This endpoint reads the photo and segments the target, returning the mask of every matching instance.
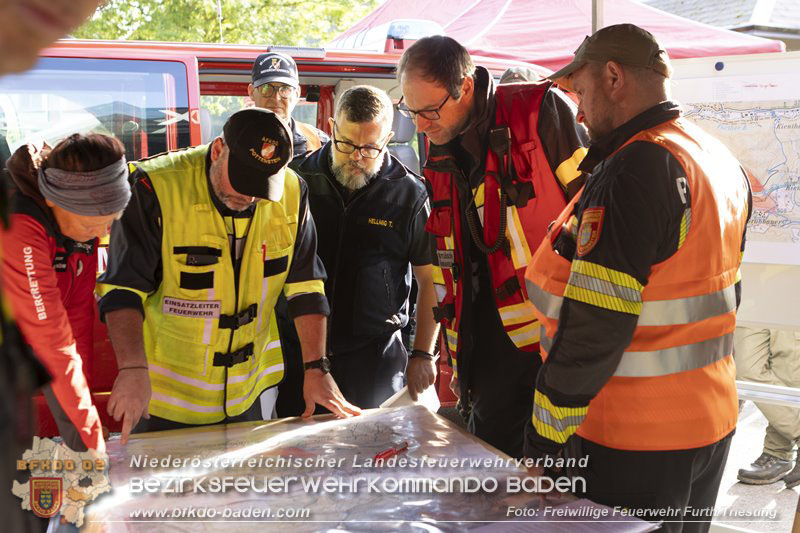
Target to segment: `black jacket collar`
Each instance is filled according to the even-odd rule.
[[[579,166],[579,170],[590,173],[594,167],[617,150],[632,137],[642,131],[680,116],[681,112],[679,105],[672,101],[665,101],[646,110],[601,138],[592,142],[587,154]]]

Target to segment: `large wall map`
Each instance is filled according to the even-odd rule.
[[[713,134],[730,148],[750,174],[753,193],[753,213],[748,228],[747,260],[754,262],[767,263],[800,264],[800,99],[751,103],[737,102],[684,104],[685,116]]]

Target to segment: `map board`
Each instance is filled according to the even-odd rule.
[[[291,531],[295,533],[326,531],[371,532],[388,531],[459,532],[494,524],[497,531],[644,532],[657,529],[656,525],[631,516],[621,508],[610,508],[555,491],[544,502],[538,494],[515,488],[513,481],[529,477],[522,465],[420,405],[364,410],[360,416],[339,420],[330,415],[215,425],[133,435],[126,446],[115,436],[108,440],[109,474],[112,491],[87,507],[83,533],[141,532],[146,533],[237,532]],[[377,463],[377,458],[402,443],[402,452]],[[536,509],[535,513],[509,515],[509,509]],[[298,515],[285,511],[309,511]]]
[[[753,193],[753,212],[747,231],[747,242],[743,268],[743,296],[737,322],[744,325],[800,330],[800,313],[797,309],[800,301],[800,52],[674,60],[673,97],[682,104],[686,117],[711,133],[727,145],[750,174]]]

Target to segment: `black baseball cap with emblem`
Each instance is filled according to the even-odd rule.
[[[276,52],[268,52],[258,56],[254,63],[252,71],[252,83],[254,87],[258,87],[264,84],[272,82],[284,83],[299,89],[299,80],[297,66],[294,60],[289,56]]]
[[[241,194],[276,201],[281,200],[286,167],[292,158],[293,148],[291,131],[288,125],[274,113],[268,110],[259,108],[246,108],[231,115],[223,127],[223,138],[229,148],[228,169],[229,180],[234,190]]]

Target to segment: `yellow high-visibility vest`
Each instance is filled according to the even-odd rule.
[[[265,389],[277,385],[284,376],[284,364],[273,310],[280,291],[290,297],[295,293],[324,292],[322,280],[284,284],[291,265],[299,218],[300,188],[297,176],[287,168],[282,198],[276,202],[264,200],[258,203],[247,233],[237,291],[226,223],[212,202],[204,166],[209,145],[167,153],[136,164],[149,177],[161,208],[163,280],[157,291],[151,294],[106,284],[97,285],[101,295],[120,288],[137,292],[142,299],[145,312],[144,337],[152,387],[149,412],[158,417],[189,424],[211,424],[245,412]]]

